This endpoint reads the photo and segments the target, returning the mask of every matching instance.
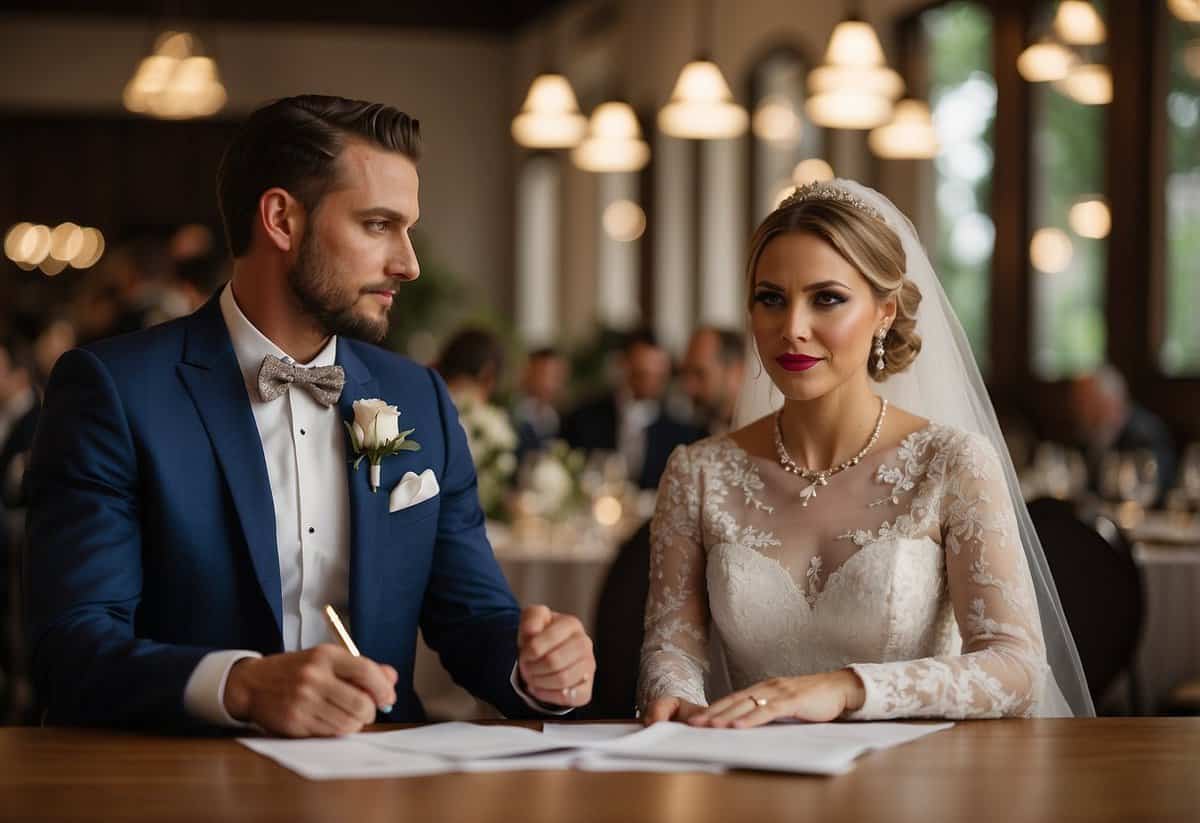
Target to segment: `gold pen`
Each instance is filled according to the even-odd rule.
[[[346,629],[337,612],[331,604],[327,604],[324,608],[324,612],[326,619],[333,631],[347,651],[355,657],[361,657],[361,653]],[[393,705],[379,706],[380,711],[386,714],[392,711]]]

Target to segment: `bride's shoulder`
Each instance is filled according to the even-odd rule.
[[[929,448],[943,457],[948,467],[968,470],[975,474],[982,472],[989,472],[996,467],[999,457],[997,448],[990,438],[978,432],[935,422],[929,422],[923,431]]]
[[[902,449],[915,454],[923,454],[929,458],[937,456],[941,457],[950,465],[966,462],[973,465],[987,459],[996,452],[990,440],[981,434],[931,420],[894,406],[889,410],[886,442],[898,443]]]
[[[711,463],[716,460],[727,458],[730,454],[738,452],[739,446],[733,438],[734,432],[712,435],[685,445],[680,445],[676,447],[672,455],[672,460],[684,461],[693,466],[700,466]]]

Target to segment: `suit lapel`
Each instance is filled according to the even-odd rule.
[[[220,308],[218,294],[193,316],[187,331],[183,361],[177,369],[195,404],[212,443],[235,506],[257,580],[272,611],[279,633],[282,638],[282,600],[273,500],[261,439],[250,405],[245,385]]]
[[[348,443],[347,478],[351,516],[350,521],[350,551],[349,596],[351,627],[360,648],[368,643],[369,586],[372,579],[370,547],[376,543],[376,531],[381,511],[386,513],[390,486],[385,480],[374,494],[369,487],[369,467],[365,459],[357,471],[353,469],[354,454]],[[379,398],[379,385],[353,349],[353,343],[342,336],[338,341],[336,362],[344,368],[345,383],[339,404],[342,419],[349,422],[354,421],[353,402],[360,399]],[[385,478],[387,465],[386,459],[383,464]]]

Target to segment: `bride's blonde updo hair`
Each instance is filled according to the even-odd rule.
[[[905,370],[921,350],[921,338],[916,332],[916,315],[922,296],[917,286],[905,276],[906,256],[900,239],[876,210],[856,196],[832,183],[820,182],[800,187],[763,221],[753,236],[746,275],[748,307],[753,308],[754,273],[764,248],[777,236],[795,232],[807,232],[824,240],[863,275],[880,302],[894,296],[897,308],[896,316],[884,340],[885,367],[877,372],[874,368],[872,357],[868,365],[869,372],[878,382]]]

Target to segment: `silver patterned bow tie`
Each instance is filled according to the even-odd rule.
[[[301,386],[319,403],[324,406],[330,406],[340,399],[345,380],[343,368],[337,365],[317,367],[303,367],[288,363],[272,355],[267,355],[263,359],[258,376],[258,386],[261,397],[268,402],[277,398],[287,391],[291,385]]]

